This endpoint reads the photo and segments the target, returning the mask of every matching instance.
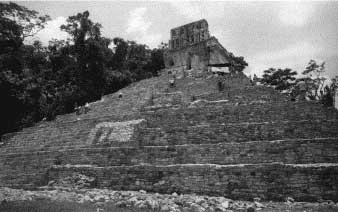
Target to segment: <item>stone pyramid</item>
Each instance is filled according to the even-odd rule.
[[[316,102],[302,101],[293,102],[286,96],[270,88],[251,84],[249,80],[243,73],[219,76],[210,73],[199,77],[187,77],[177,78],[174,86],[170,86],[168,70],[164,70],[160,76],[135,83],[117,92],[104,97],[101,101],[89,103],[89,112],[77,115],[75,113],[59,116],[53,121],[40,123],[33,127],[4,136],[0,149],[0,185],[15,188],[33,189],[78,174],[85,175],[95,180],[90,186],[98,188],[108,188],[116,190],[143,190],[162,193],[192,193],[221,196],[237,199],[250,199],[257,197],[267,200],[284,200],[287,196],[299,200],[314,201],[320,199],[330,199],[338,202],[338,112],[333,108],[327,108]]]

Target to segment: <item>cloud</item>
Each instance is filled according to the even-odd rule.
[[[258,54],[257,59],[262,60],[277,61],[281,59],[288,58],[294,58],[298,57],[311,56],[319,52],[320,49],[312,44],[304,41],[305,42],[300,42],[293,45],[291,45],[281,50],[273,52]]]
[[[38,32],[35,36],[28,40],[28,43],[32,42],[34,40],[40,40],[43,44],[44,45],[48,45],[48,42],[53,38],[61,40],[64,39],[66,39],[70,36],[65,32],[60,30],[60,27],[61,25],[66,23],[66,18],[62,16],[57,17],[57,18],[47,22],[47,23],[44,29]]]
[[[290,68],[295,70],[300,73],[301,73],[311,58],[319,61],[323,60],[317,56],[322,52],[322,48],[318,47],[313,44],[303,41],[305,42],[301,42],[288,46],[283,49],[271,52],[263,52],[252,56],[246,57],[249,64],[248,70],[245,72],[252,75],[255,74],[260,76],[263,72],[265,70],[271,67],[278,68]]]
[[[173,1],[169,3],[178,11],[179,15],[180,14],[191,20],[196,20],[204,18],[209,19],[219,18],[224,16],[224,2],[204,2],[198,1],[200,2],[184,1]]]
[[[146,20],[144,18],[147,9],[143,7],[144,8],[137,8],[133,10],[129,13],[128,25],[126,31],[128,33],[142,32],[143,33],[147,32],[151,24],[151,22],[146,22]]]
[[[307,2],[290,2],[283,4],[280,9],[278,16],[281,22],[286,25],[297,26],[302,26],[306,24],[313,13],[314,9],[313,5],[312,5]]]
[[[155,33],[151,33],[149,30],[152,24],[152,22],[145,19],[146,11],[147,13],[147,8],[141,7],[143,8],[137,8],[133,10],[129,13],[129,17],[127,23],[126,33],[131,34],[135,40],[141,43],[143,43],[147,45],[152,48],[157,47],[160,43],[162,38],[161,34]]]
[[[201,17],[201,9],[197,4],[193,2],[189,2],[185,1],[181,2],[177,1],[170,2],[171,5],[176,9],[177,9],[178,13],[179,13],[189,19],[193,19],[193,20],[202,18]]]

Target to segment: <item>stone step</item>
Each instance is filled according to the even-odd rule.
[[[315,201],[321,199],[329,199],[334,201],[338,201],[338,163],[314,164],[296,164],[269,163],[265,164],[244,164],[228,165],[206,164],[180,164],[165,166],[142,165],[130,166],[121,166],[101,167],[89,165],[77,165],[53,166],[48,172],[48,180],[58,180],[71,176],[75,173],[80,173],[87,176],[95,178],[95,183],[97,188],[109,188],[115,190],[143,190],[161,193],[194,193],[208,195],[222,196],[234,199],[252,199],[258,197],[267,200],[285,200],[286,197],[291,197],[298,201]]]
[[[233,123],[211,124],[198,125],[192,126],[188,125],[179,125],[171,127],[167,126],[152,128],[144,128],[137,131],[136,130],[138,146],[161,145],[201,144],[231,142],[259,141],[262,140],[271,140],[292,139],[297,138],[301,139],[306,138],[334,137],[338,137],[338,120],[302,120],[300,121],[288,121],[266,122],[253,122]]]
[[[101,147],[89,146],[66,147],[62,149],[55,149],[48,151],[22,151],[11,153],[3,153],[0,157],[0,164],[5,164],[13,169],[30,168],[39,168],[46,167],[57,164],[89,164],[105,166],[135,165],[140,164],[145,164],[164,165],[189,163],[194,164],[200,163],[205,164],[211,163],[224,165],[228,164],[247,163],[268,163],[272,162],[295,163],[338,163],[338,138],[319,138],[315,139],[298,139],[267,141],[257,141],[237,143],[236,142],[211,144],[196,144],[161,146],[127,147]]]
[[[144,111],[141,116],[147,120],[147,127],[154,128],[160,127],[164,129],[174,128],[178,126],[197,125],[220,124],[243,122],[258,122],[270,121],[281,121],[286,120],[297,121],[301,121],[305,119],[316,120],[322,120],[337,119],[337,113],[318,104],[308,103],[311,106],[305,106],[308,104],[295,103],[291,105],[290,110],[294,113],[282,111],[272,113],[271,111],[279,109],[276,105],[262,104],[253,104],[256,109],[251,111],[250,105],[226,106],[221,100],[216,103],[212,103],[212,105],[217,104],[217,106],[205,106],[192,108],[164,109],[149,111]],[[115,122],[119,120],[141,119],[142,117],[133,114],[131,117],[123,116],[123,119],[119,119],[116,115],[111,117],[106,116],[99,119],[88,119],[64,123],[60,123],[48,124],[25,129],[23,131],[4,136],[0,144],[0,150],[7,147],[34,149],[38,148],[46,150],[54,146],[91,145],[93,140],[89,139],[91,131],[97,126],[104,122]]]
[[[287,101],[289,98],[272,88],[264,86],[253,86],[248,79],[229,79],[221,78],[215,77],[217,78],[212,78],[200,80],[185,78],[176,80],[176,86],[168,89],[168,92],[181,91],[191,99],[199,98],[211,100],[215,100],[227,98],[231,101],[248,102],[252,101],[263,100],[268,102],[275,101]],[[221,90],[219,90],[218,82],[222,82]],[[243,80],[247,82],[243,83]]]
[[[52,148],[57,147],[61,148],[64,146],[91,145],[94,141],[90,137],[92,132],[100,131],[103,125],[108,125],[114,123],[128,123],[128,121],[123,122],[115,116],[110,117],[102,117],[102,119],[88,119],[76,121],[65,123],[59,123],[51,125],[45,126],[41,126],[29,128],[19,132],[10,134],[2,138],[0,145],[0,152],[8,151],[6,150],[10,149],[27,150],[27,151],[37,149],[44,150],[48,150]],[[133,120],[126,119],[126,120],[133,121]],[[132,123],[131,126],[132,129]]]
[[[212,100],[223,99],[225,98],[231,101],[238,102],[245,102],[250,103],[248,102],[262,101],[271,103],[272,102],[281,102],[290,101],[290,98],[285,95],[282,94],[272,88],[268,88],[263,86],[245,86],[247,87],[237,89],[225,87],[222,91],[218,92],[209,93],[209,94],[200,95],[196,98],[200,98],[208,100]]]
[[[291,139],[295,138],[338,137],[338,120],[303,120],[301,121],[258,122],[229,123],[189,126],[177,126],[161,128],[149,128],[145,125],[141,127],[136,128],[130,142],[126,143],[127,146],[171,145],[188,144],[214,143],[229,142],[242,142],[249,141]],[[77,130],[79,126],[82,127],[94,128],[96,123],[88,123],[85,125],[80,122],[78,126],[73,124],[67,127],[60,125],[58,129],[64,133],[60,134],[51,134],[49,138],[47,137],[52,129],[41,130],[36,132],[38,134],[31,134],[26,136],[16,137],[10,140],[8,144],[0,147],[0,153],[6,153],[18,151],[50,151],[54,149],[72,148],[84,146],[90,146],[94,143],[88,141],[90,129]],[[110,142],[102,144],[106,146],[120,146],[121,142]]]
[[[250,86],[243,89],[227,89],[227,88],[222,91],[218,91],[215,87],[213,91],[206,92],[205,90],[196,93],[196,87],[194,92],[183,93],[176,89],[176,90],[171,92],[157,93],[153,95],[152,99],[149,103],[149,105],[155,105],[176,104],[182,104],[183,102],[187,102],[199,100],[204,100],[212,102],[220,100],[228,100],[229,103],[243,103],[247,104],[255,102],[267,103],[278,102],[285,102],[290,101],[290,98],[274,90],[267,90],[267,88],[259,89]]]
[[[220,101],[209,103],[211,102],[204,103],[201,105],[195,104],[185,107],[172,107],[168,108],[158,107],[148,107],[141,113],[142,117],[148,121],[148,127],[171,127],[188,125],[213,124],[243,122],[288,121],[311,120],[321,120],[338,119],[338,112],[333,108],[328,108],[323,106],[318,103],[305,102],[298,102],[294,103],[290,102],[284,103],[275,103],[269,104],[265,103],[245,104],[234,105],[225,101],[219,100]]]
[[[257,122],[210,124],[191,126],[187,125],[159,128],[148,128],[146,123],[139,127],[135,127],[133,133],[128,142],[121,142],[114,140],[109,140],[107,133],[106,138],[101,141],[98,137],[104,136],[102,133],[91,138],[90,133],[95,127],[95,122],[80,122],[78,126],[74,123],[68,126],[64,126],[60,125],[58,129],[61,134],[51,133],[57,129],[45,130],[41,129],[34,134],[22,135],[9,140],[6,145],[1,146],[0,151],[1,154],[29,151],[49,151],[92,146],[98,147],[103,146],[107,147],[112,146],[128,146],[132,147],[139,146],[146,146],[196,144],[203,144],[252,141],[269,140],[298,139],[315,138],[338,137],[338,120],[302,120],[300,121]],[[83,130],[82,127],[89,127]]]
[[[181,164],[216,164],[223,165],[247,163],[255,164],[276,162],[305,164],[310,163],[338,163],[338,138],[325,138],[321,139],[284,140],[274,141],[267,141],[236,143],[227,143],[194,145],[158,146],[138,147],[106,147],[102,148],[88,147],[73,147],[50,151],[30,151],[15,153],[1,154],[0,159],[0,186],[5,186],[11,184],[22,184],[23,188],[27,184],[31,184],[40,185],[47,182],[46,177],[47,170],[54,165],[77,164],[89,164],[108,167],[111,166],[130,166],[140,164],[150,164],[159,166]]]

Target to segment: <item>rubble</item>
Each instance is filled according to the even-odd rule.
[[[239,205],[245,205],[245,203],[240,204],[232,200],[221,197],[199,196],[200,195],[190,194],[178,195],[177,193],[169,194],[165,194],[151,193],[143,191],[114,191],[106,189],[85,189],[56,186],[49,186],[49,188],[45,187],[40,187],[40,190],[34,191],[29,191],[7,188],[0,188],[0,202],[5,201],[12,201],[33,200],[46,199],[54,201],[56,200],[61,201],[72,201],[80,203],[89,202],[95,203],[112,202],[118,207],[125,208],[150,209],[150,210],[171,211],[203,212],[210,211],[228,212],[239,207]],[[51,183],[49,184],[57,185],[57,183]]]
[[[50,181],[48,184],[48,186],[62,186],[76,188],[88,188],[92,187],[95,182],[95,178],[93,177],[89,177],[85,175],[77,173],[73,173],[73,175],[71,176],[60,179],[54,181]]]
[[[319,201],[315,203],[301,202],[295,202],[291,197],[286,199],[285,203],[269,202],[263,202],[258,198],[254,198],[254,201],[241,201],[228,199],[224,197],[207,196],[191,194],[162,194],[146,192],[142,190],[138,191],[117,191],[105,189],[90,189],[70,187],[54,186],[44,186],[35,191],[30,191],[19,189],[13,189],[4,187],[0,189],[0,202],[23,201],[45,200],[58,201],[67,201],[81,203],[89,202],[99,207],[107,203],[112,203],[116,206],[122,208],[126,208],[164,212],[231,212],[240,211],[244,212],[267,211],[275,211],[276,208],[283,208],[283,204],[292,211],[291,207],[300,208],[314,208],[322,206],[338,207],[338,203],[329,200]],[[49,183],[51,184],[58,185],[57,183]]]

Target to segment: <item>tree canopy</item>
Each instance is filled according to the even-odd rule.
[[[1,109],[0,134],[17,130],[31,125],[43,119],[52,120],[56,115],[73,112],[76,105],[82,105],[88,102],[100,99],[102,95],[117,91],[132,82],[157,75],[158,71],[164,67],[163,56],[166,45],[151,50],[145,45],[119,38],[110,39],[102,36],[101,32],[102,28],[101,24],[95,22],[90,19],[88,10],[69,17],[66,24],[59,27],[70,35],[70,40],[50,40],[48,46],[43,46],[40,41],[35,41],[31,44],[25,44],[24,40],[44,28],[45,23],[50,19],[48,15],[40,15],[35,10],[30,10],[15,3],[0,3],[0,93],[2,100]],[[110,48],[113,44],[114,48]]]
[[[297,72],[290,69],[289,68],[281,69],[270,68],[270,69],[264,71],[263,78],[262,76],[261,82],[266,85],[270,85],[274,87],[276,90],[283,91],[290,91],[291,88],[294,84],[296,79],[295,77],[297,74]]]
[[[100,99],[103,95],[114,92],[133,82],[158,75],[159,70],[164,68],[163,54],[168,48],[167,43],[162,43],[156,48],[151,49],[146,45],[118,37],[108,38],[102,35],[102,25],[92,20],[88,11],[81,12],[67,18],[66,23],[60,26],[61,30],[69,34],[69,39],[65,40],[50,39],[48,46],[44,46],[38,39],[29,44],[25,41],[28,37],[32,37],[43,28],[50,19],[49,15],[44,15],[15,3],[0,2],[0,93],[2,100],[0,112],[0,136],[5,133],[15,131],[33,124],[44,119],[51,120],[57,115],[73,112],[75,107]],[[242,72],[248,64],[243,57],[237,57],[230,53],[231,70]]]
[[[318,63],[314,60],[310,60],[304,71],[302,73],[304,76],[298,80],[305,82],[306,86],[309,88],[307,94],[310,99],[315,100],[319,99],[323,94],[324,90],[324,84],[326,80],[326,78],[322,75],[325,71],[325,62],[320,63],[322,64],[316,64]]]
[[[247,68],[248,64],[244,59],[244,57],[240,56],[236,56],[232,53],[230,52],[228,56],[229,56],[231,66],[230,69],[232,71],[242,72],[245,68],[246,66]]]
[[[325,77],[323,75],[325,72],[325,61],[319,64],[314,60],[310,60],[302,73],[297,77],[297,72],[292,70],[288,68],[282,69],[271,68],[267,70],[265,70],[263,76],[259,80],[262,84],[274,87],[277,90],[282,91],[288,93],[293,96],[298,96],[301,92],[305,92],[305,97],[311,100],[322,101],[323,105],[332,106],[333,104],[333,99],[334,91],[336,88],[336,80],[332,78],[331,82]]]

